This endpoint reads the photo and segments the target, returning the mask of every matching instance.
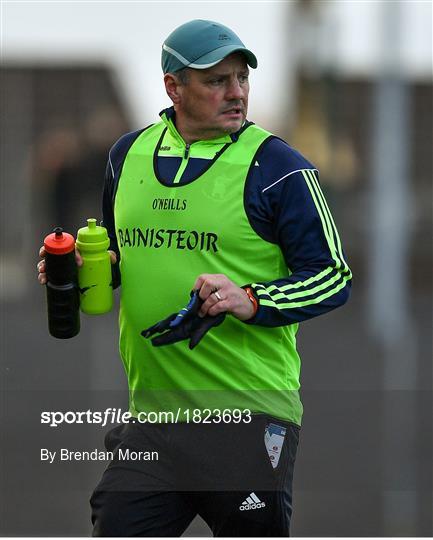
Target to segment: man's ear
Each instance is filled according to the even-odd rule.
[[[172,74],[168,73],[164,75],[164,82],[167,94],[172,101],[174,105],[179,104],[181,98],[181,94],[180,90],[181,84],[177,77]]]

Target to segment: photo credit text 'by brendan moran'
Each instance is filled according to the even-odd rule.
[[[112,461],[114,458],[114,453],[110,451],[104,451],[96,448],[91,450],[74,450],[63,448],[56,450],[51,450],[47,448],[41,448],[40,458],[41,462],[45,462],[51,464],[55,462],[92,461]],[[159,461],[159,455],[157,451],[152,451],[148,450],[144,451],[138,451],[125,448],[119,448],[116,457],[119,461]]]

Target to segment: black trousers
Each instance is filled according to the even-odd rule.
[[[299,436],[299,427],[264,415],[254,415],[250,424],[128,424],[116,427],[107,434],[105,442],[107,450],[114,452],[114,458],[105,471],[90,500],[92,510],[93,536],[180,536],[198,513],[208,525],[215,536],[288,536],[292,509],[292,488],[293,472]],[[271,423],[285,431],[282,447],[265,445],[265,432]],[[282,451],[271,456],[274,449]]]

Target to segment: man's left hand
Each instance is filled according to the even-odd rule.
[[[201,274],[196,280],[192,288],[194,290],[199,290],[199,295],[203,302],[199,312],[201,318],[207,315],[214,316],[223,312],[228,312],[240,320],[244,321],[253,317],[254,313],[254,307],[245,290],[235,284],[224,274]]]

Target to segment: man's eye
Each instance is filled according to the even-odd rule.
[[[241,75],[239,78],[240,82],[243,83],[247,82],[249,77],[248,75]]]
[[[210,81],[209,80],[210,84],[214,85],[218,85],[222,83],[224,81],[221,79],[214,79]]]

